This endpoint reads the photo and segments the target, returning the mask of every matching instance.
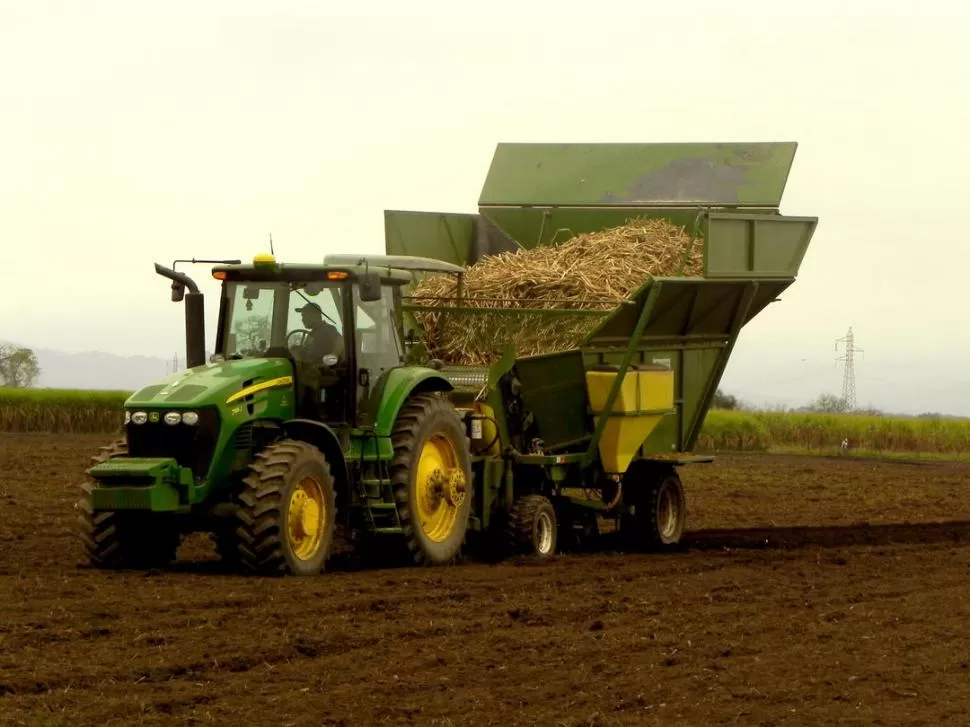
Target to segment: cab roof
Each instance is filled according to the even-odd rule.
[[[224,280],[246,280],[261,281],[284,280],[290,281],[305,280],[327,280],[330,274],[346,274],[332,279],[337,280],[346,278],[353,279],[366,272],[376,272],[381,274],[381,283],[388,285],[404,285],[412,282],[412,272],[425,272],[459,274],[464,272],[464,268],[445,261],[409,256],[365,255],[344,254],[325,256],[323,263],[278,263],[272,255],[257,255],[251,263],[219,265],[212,268],[213,277]]]

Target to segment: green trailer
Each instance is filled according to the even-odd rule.
[[[212,268],[222,287],[215,355],[203,361],[202,295],[189,277],[158,265],[155,270],[172,281],[174,300],[185,300],[188,369],[134,393],[125,406],[124,436],[101,454],[79,503],[81,535],[91,562],[100,567],[160,565],[172,559],[183,532],[209,531],[223,559],[252,573],[312,575],[325,567],[338,523],[367,549],[430,565],[452,562],[473,533],[489,548],[548,557],[560,548],[563,534],[592,531],[610,521],[631,547],[665,547],[680,541],[687,511],[678,466],[712,459],[692,454],[704,419],[741,328],[792,284],[817,223],[815,218],[782,216],[778,210],[796,145],[770,144],[502,144],[497,148],[475,214],[385,211],[385,255],[335,255],[313,264],[281,264],[270,256]],[[462,276],[466,266],[491,253],[556,243],[558,231],[593,232],[641,216],[661,216],[688,227],[703,243],[704,277],[649,278],[629,299],[607,311],[497,309],[514,327],[525,316],[600,316],[573,348],[546,355],[519,356],[511,349],[491,366],[447,366],[427,358],[415,312],[430,305],[413,296],[415,277],[429,273]],[[442,316],[484,315],[468,299],[432,304]]]

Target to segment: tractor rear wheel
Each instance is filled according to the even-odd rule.
[[[451,562],[457,557],[465,539],[471,510],[472,484],[470,445],[463,425],[451,401],[434,394],[420,394],[411,398],[399,414],[392,436],[394,455],[390,473],[399,518],[411,557],[416,564],[435,565]]]
[[[82,495],[77,504],[79,533],[88,562],[95,567],[107,569],[130,568],[149,568],[167,565],[175,560],[181,539],[179,531],[168,519],[167,515],[138,512],[118,511],[94,511],[92,503],[92,492],[95,486],[93,482],[86,482],[82,487]],[[92,458],[96,465],[116,457],[126,456],[128,452],[126,439],[122,438],[103,448],[101,454]]]
[[[634,506],[634,514],[625,516],[621,522],[621,535],[626,531],[625,541],[639,549],[659,550],[678,545],[683,535],[686,524],[686,497],[682,483],[676,471],[670,468],[658,469],[634,464],[624,478],[624,499]]]
[[[508,516],[507,539],[514,553],[531,555],[543,558],[549,558],[555,554],[557,546],[557,521],[555,509],[549,499],[543,495],[531,494],[517,499]]]
[[[256,455],[243,482],[243,489],[238,498],[235,532],[238,562],[247,571],[262,575],[314,575],[323,570],[330,553],[336,525],[336,513],[333,478],[326,458],[319,449],[303,441],[284,439],[269,445]],[[220,551],[224,558],[229,555],[224,544],[220,544]]]
[[[234,530],[235,520],[228,520],[229,527],[222,527],[208,534],[222,567],[230,571],[237,571],[241,569],[241,559],[238,544],[238,539]]]

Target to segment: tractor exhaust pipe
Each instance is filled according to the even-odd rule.
[[[205,336],[204,295],[193,280],[186,275],[155,263],[154,267],[157,274],[172,280],[172,302],[181,302],[184,298],[185,306],[186,360],[186,368],[192,368],[205,363]]]

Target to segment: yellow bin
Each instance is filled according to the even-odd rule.
[[[631,366],[623,378],[619,393],[609,417],[599,444],[599,451],[605,472],[613,474],[623,474],[642,444],[655,428],[663,416],[674,411],[674,371],[660,366]],[[609,395],[619,371],[601,370],[586,371],[587,390],[595,426],[604,410]]]

